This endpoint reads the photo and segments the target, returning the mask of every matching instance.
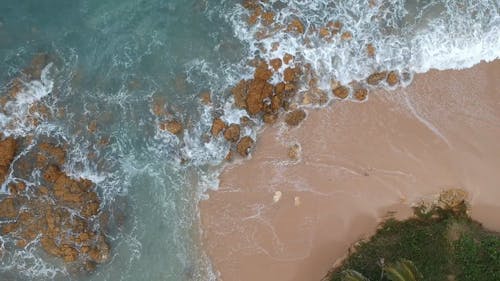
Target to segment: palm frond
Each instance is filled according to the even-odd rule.
[[[342,272],[342,281],[370,281],[369,279],[364,276],[360,273],[354,270],[350,270],[350,269]]]
[[[384,267],[384,272],[387,277],[392,281],[422,281],[423,277],[414,264],[410,261],[405,259],[401,259],[395,263],[390,264]]]

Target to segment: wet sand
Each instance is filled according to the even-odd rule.
[[[228,166],[223,173],[218,191],[210,192],[210,199],[200,202],[204,245],[215,267],[220,273],[220,280],[228,281],[259,280],[320,280],[332,266],[346,255],[351,244],[374,233],[378,223],[393,210],[400,219],[411,214],[410,205],[424,198],[430,198],[446,188],[463,188],[469,192],[472,216],[490,229],[500,231],[500,69],[500,60],[461,71],[434,71],[416,76],[411,86],[393,91],[372,92],[368,101],[363,103],[346,101],[336,102],[323,110],[310,110],[307,119],[297,128],[288,130],[279,125],[267,129],[261,134],[251,160]],[[292,143],[300,143],[302,150],[300,160],[295,162],[287,156],[288,148]]]

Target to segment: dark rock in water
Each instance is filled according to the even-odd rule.
[[[285,118],[285,122],[290,126],[296,126],[298,125],[305,119],[306,115],[305,111],[301,109],[297,109],[287,114]]]
[[[3,183],[8,175],[10,167],[15,155],[17,147],[17,143],[15,139],[11,137],[8,137],[0,142],[0,183]]]
[[[273,74],[269,67],[267,63],[263,62],[264,63],[260,63],[258,67],[257,67],[255,71],[254,76],[255,79],[267,81],[268,80],[272,77]]]
[[[240,126],[236,124],[232,124],[225,130],[224,134],[224,138],[229,141],[234,142],[238,141],[238,140],[240,137]]]
[[[288,67],[288,68],[285,69],[284,74],[284,81],[287,82],[292,82],[296,80],[298,74],[296,69]]]
[[[241,80],[231,91],[235,101],[235,105],[239,108],[244,109],[246,109],[247,105],[246,103],[247,95],[247,88],[248,84],[246,80]]]
[[[254,141],[251,137],[247,136],[244,136],[239,142],[237,146],[237,150],[239,154],[243,157],[244,157],[248,156],[249,152],[249,150],[252,146],[254,142]]]
[[[179,121],[175,120],[171,120],[173,121],[168,121],[161,124],[160,125],[160,129],[168,131],[173,134],[176,135],[180,134],[183,130],[183,126],[182,125]]]
[[[10,197],[7,197],[0,202],[0,218],[7,219],[13,219],[17,217],[18,213],[18,209],[16,206],[14,199]]]
[[[272,59],[270,62],[271,65],[274,70],[277,71],[281,68],[282,64],[282,62],[280,58],[274,58],[276,59]]]
[[[7,218],[12,221],[1,224],[2,235],[7,235],[16,240],[16,246],[23,247],[39,238],[39,245],[46,253],[60,258],[65,262],[82,268],[86,270],[92,270],[96,263],[103,263],[109,259],[110,248],[101,229],[95,225],[99,220],[101,204],[99,197],[92,182],[84,179],[75,179],[70,177],[60,169],[66,157],[64,148],[47,143],[42,143],[32,148],[37,157],[32,165],[16,166],[16,169],[23,168],[30,169],[20,174],[28,175],[36,171],[42,174],[42,185],[28,187],[22,182],[8,184],[12,195],[0,201],[0,218]],[[20,162],[25,157],[33,157],[28,154],[21,157]]]
[[[222,119],[218,118],[215,118],[212,125],[211,129],[211,133],[214,137],[219,135],[227,126]]]
[[[387,72],[377,72],[379,73],[375,73],[369,76],[366,81],[367,81],[368,84],[372,85],[376,85],[380,83],[380,82],[386,78],[387,74]]]
[[[264,114],[263,119],[264,122],[268,124],[274,124],[277,120],[277,116],[278,115],[274,114],[266,113],[268,114]]]

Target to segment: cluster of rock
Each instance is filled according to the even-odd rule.
[[[74,179],[61,170],[67,157],[64,145],[56,145],[49,141],[44,143],[32,134],[21,137],[5,136],[0,132],[0,183],[8,188],[8,195],[0,196],[0,234],[5,237],[4,241],[15,241],[15,245],[0,249],[1,258],[5,255],[5,251],[11,251],[13,247],[23,248],[32,246],[41,248],[48,254],[61,259],[78,272],[92,272],[95,266],[108,260],[110,253],[110,247],[100,226],[102,216],[100,199],[92,182],[84,179]],[[23,70],[18,78],[14,79],[7,91],[0,99],[0,111],[7,115],[6,106],[18,96],[24,89],[26,81],[40,80],[42,71],[52,58],[45,54],[39,54],[34,57],[30,66]],[[25,120],[14,120],[7,126],[16,126],[17,122],[30,122],[33,128],[52,114],[41,101],[34,101],[30,106]]]
[[[33,152],[24,154],[13,163],[15,157],[30,141],[26,139],[19,140],[9,137],[0,141],[0,172],[2,183],[6,180],[13,168],[12,176],[7,183],[10,195],[0,199],[0,224],[2,236],[8,236],[16,240],[17,247],[23,248],[32,243],[36,243],[49,254],[60,258],[78,268],[88,271],[92,271],[96,264],[103,263],[109,258],[110,248],[102,231],[98,230],[100,211],[100,202],[99,197],[92,182],[84,179],[73,179],[63,172],[61,168],[65,160],[65,152],[63,148],[49,143],[41,143],[32,148]],[[22,179],[23,176],[28,176],[37,172],[41,173],[40,184],[36,185]]]

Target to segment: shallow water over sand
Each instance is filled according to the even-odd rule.
[[[397,211],[397,218],[411,215],[409,206],[424,198],[429,198],[447,188],[456,187],[468,190],[472,216],[490,229],[500,231],[500,221],[496,216],[500,211],[500,175],[497,170],[500,165],[500,80],[500,60],[461,71],[433,71],[417,76],[410,87],[391,92],[381,91],[372,94],[366,103],[337,102],[325,109],[310,112],[307,118],[299,128],[289,130],[278,126],[263,131],[251,160],[227,167],[221,176],[219,190],[210,193],[210,199],[200,202],[205,247],[222,280],[320,280],[335,262],[343,257],[352,243],[373,233],[378,223],[391,211]],[[288,147],[294,143],[301,144],[301,156],[298,162],[287,157]]]

